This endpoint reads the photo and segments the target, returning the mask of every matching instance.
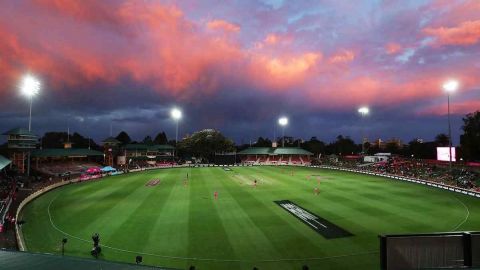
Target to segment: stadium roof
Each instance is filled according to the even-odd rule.
[[[241,155],[313,155],[312,153],[301,148],[286,148],[288,147],[283,148],[261,147],[251,147],[246,149],[239,152],[238,154]]]
[[[37,149],[32,151],[31,156],[34,157],[80,157],[89,156],[103,156],[103,153],[95,150],[80,148],[51,148],[49,149]]]
[[[0,170],[1,170],[10,164],[11,162],[10,160],[6,158],[1,155],[0,156]]]
[[[32,269],[39,270],[53,270],[62,269],[77,270],[92,269],[115,270],[136,270],[157,269],[155,270],[164,269],[173,269],[171,268],[163,268],[157,267],[123,263],[111,262],[104,260],[87,259],[83,258],[65,256],[61,256],[49,254],[44,254],[24,252],[8,251],[0,251],[1,268],[5,269],[28,270]],[[135,256],[132,254],[132,261],[135,261]]]
[[[14,128],[2,134],[5,135],[19,135],[30,136],[37,137],[32,132],[27,129],[23,128]]]
[[[139,151],[145,150],[150,151],[169,150],[174,150],[174,147],[170,145],[162,145],[156,144],[152,145],[144,144],[127,144],[125,147],[126,150],[141,150]]]

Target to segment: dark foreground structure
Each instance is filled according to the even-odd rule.
[[[146,266],[137,264],[119,263],[102,260],[87,259],[76,257],[63,256],[47,254],[11,251],[0,250],[0,269],[5,269],[28,270],[32,269],[41,270],[55,270],[59,269],[80,270],[91,269],[114,270],[144,270],[148,269],[163,270],[175,270],[171,268],[163,268],[151,266]],[[132,255],[132,262],[135,262],[136,257]]]
[[[449,233],[416,234],[398,235],[380,235],[380,248],[381,270],[427,269],[480,269],[480,232],[453,232]]]

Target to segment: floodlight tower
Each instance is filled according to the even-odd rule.
[[[443,85],[443,89],[447,94],[447,107],[448,123],[448,127],[449,147],[449,168],[451,178],[452,176],[452,149],[451,151],[452,145],[451,129],[450,112],[450,94],[454,93],[458,88],[460,83],[456,80],[447,80]]]
[[[28,130],[31,131],[31,123],[32,109],[33,97],[39,93],[40,89],[40,82],[34,77],[30,75],[26,75],[23,79],[21,84],[20,89],[22,93],[23,94],[28,97],[30,102],[29,107],[29,121]]]
[[[178,125],[180,118],[181,120],[182,114],[181,110],[177,108],[173,108],[170,113],[173,120],[174,119],[176,123],[176,132],[175,143],[175,147],[177,146],[178,138]]]
[[[358,112],[364,119],[369,113],[369,108],[365,106],[358,108]],[[365,142],[364,140],[365,134],[362,134],[362,154],[365,154]],[[366,131],[362,132],[365,133],[365,132]]]
[[[282,147],[284,147],[285,139],[285,128],[288,124],[288,118],[286,117],[280,117],[278,120],[279,125],[282,126]]]

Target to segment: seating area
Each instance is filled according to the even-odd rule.
[[[170,167],[174,165],[176,165],[176,163],[172,161],[157,161],[156,164],[157,167]]]
[[[8,176],[4,174],[0,171],[1,175],[0,176],[0,224],[3,224],[3,220],[4,221],[6,216],[9,209],[10,204],[14,198],[15,197],[16,187],[16,183],[15,179]]]
[[[443,166],[423,160],[415,159],[408,159],[395,157],[386,162],[371,163],[366,165],[355,161],[342,161],[331,163],[326,159],[323,164],[363,170],[378,173],[389,174],[420,179],[458,187],[480,191],[480,174],[467,168],[454,168],[451,175],[448,166],[443,165]]]
[[[100,165],[96,163],[87,161],[66,161],[64,162],[47,162],[40,165],[36,169],[40,172],[52,176],[61,176],[65,174],[75,175],[80,174],[84,172],[89,168],[94,167],[99,167]]]
[[[308,156],[296,155],[268,155],[270,156],[264,155],[247,155],[240,161],[244,164],[267,165],[310,165],[310,159]]]

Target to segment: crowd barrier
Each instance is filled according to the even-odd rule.
[[[379,176],[397,180],[405,181],[424,185],[442,189],[454,192],[460,193],[474,197],[480,198],[480,192],[475,191],[461,188],[453,186],[442,184],[426,180],[415,178],[388,174],[376,173],[367,171],[352,169],[338,167],[332,166],[321,166],[309,166],[312,167],[328,169],[346,171],[364,174]]]

